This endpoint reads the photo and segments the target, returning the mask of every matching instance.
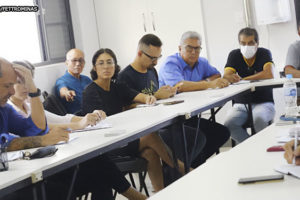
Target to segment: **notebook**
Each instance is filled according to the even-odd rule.
[[[297,166],[293,164],[285,164],[287,165],[282,165],[275,167],[275,169],[274,170],[281,173],[294,176],[300,179],[300,166]]]

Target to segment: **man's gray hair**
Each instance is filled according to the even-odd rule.
[[[184,33],[183,34],[180,41],[180,45],[184,45],[185,40],[192,38],[193,39],[198,39],[200,43],[202,43],[202,39],[200,35],[200,34],[195,31],[188,31]]]

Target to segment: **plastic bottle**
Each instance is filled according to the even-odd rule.
[[[297,87],[296,83],[292,80],[292,74],[287,74],[286,77],[287,78],[283,85],[284,94],[285,108],[285,117],[293,117],[297,116],[298,112],[297,107]]]

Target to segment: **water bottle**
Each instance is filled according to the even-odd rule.
[[[297,116],[298,113],[297,108],[297,88],[296,84],[292,79],[292,74],[287,74],[286,77],[287,78],[283,85],[284,94],[285,108],[285,117],[293,117]]]

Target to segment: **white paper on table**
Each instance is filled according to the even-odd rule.
[[[281,165],[274,168],[275,171],[285,174],[289,174],[294,176],[298,178],[300,178],[300,166],[297,166],[293,164],[288,164],[284,165]]]
[[[137,108],[150,107],[156,106],[160,104],[157,103],[153,103],[155,104],[139,104],[135,107]]]
[[[78,137],[77,135],[76,137],[73,135],[69,135],[69,139],[66,143],[66,141],[61,141],[56,144],[57,145],[66,144],[71,142],[77,139]]]
[[[232,82],[233,85],[246,84],[250,83],[250,81],[248,80],[240,80],[239,82],[233,83]]]
[[[107,122],[106,120],[101,120],[100,122],[93,126],[87,126],[86,128],[77,130],[72,130],[72,132],[79,132],[92,130],[99,129],[111,128],[112,126],[112,124]]]
[[[24,158],[23,157],[23,151],[14,151],[12,152],[7,152],[7,157],[8,161],[12,161],[20,159]]]
[[[276,138],[277,142],[281,143],[285,143],[290,141],[294,139],[295,138],[288,136],[290,135],[282,135],[284,136],[280,136]]]

